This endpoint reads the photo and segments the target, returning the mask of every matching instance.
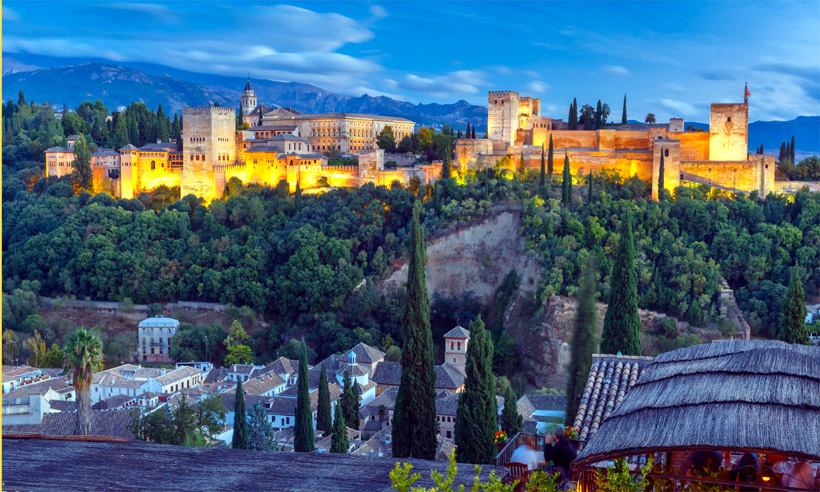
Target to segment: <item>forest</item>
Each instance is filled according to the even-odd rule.
[[[583,177],[571,175],[570,200],[565,200],[564,178],[556,175],[542,181],[537,169],[515,174],[502,168],[481,170],[439,180],[434,186],[400,185],[333,190],[322,194],[289,194],[287,184],[269,188],[232,180],[223,198],[205,205],[194,196],[179,197],[179,189],[160,188],[127,200],[75,191],[70,177],[40,179],[43,163],[33,142],[51,145],[70,130],[26,120],[3,148],[3,306],[4,360],[9,339],[20,345],[36,333],[40,337],[20,350],[45,357],[51,344],[62,345],[68,327],[48,326],[40,315],[36,295],[149,304],[181,300],[226,303],[245,316],[262,316],[268,327],[252,334],[255,358],[263,362],[277,355],[293,356],[302,336],[311,348],[311,359],[346,350],[361,341],[384,349],[401,345],[402,292],[384,296],[377,284],[404,260],[413,202],[420,199],[424,207],[423,225],[426,238],[489,216],[497,205],[520,208],[528,247],[542,261],[544,274],[533,295],[537,304],[553,294],[574,296],[582,266],[591,254],[598,258],[597,290],[601,301],[608,298],[612,253],[617,246],[621,221],[628,210],[633,215],[638,274],[639,305],[702,326],[720,322],[716,301],[722,276],[732,289],[756,336],[775,337],[792,269],[799,268],[807,296],[816,297],[820,291],[820,194],[803,191],[794,195],[735,195],[702,186],[677,188],[673,197],[653,201],[646,182],[609,173]],[[174,342],[176,352],[204,360],[203,332],[216,341],[228,336],[223,327],[184,325]],[[465,299],[433,299],[433,324],[451,321],[460,309],[462,321],[491,309]],[[219,364],[226,351],[224,344],[207,353]],[[494,342],[503,346],[504,332],[493,331]],[[13,120],[23,111],[18,104]]]

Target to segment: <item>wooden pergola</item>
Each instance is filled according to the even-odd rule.
[[[729,489],[741,485],[760,490],[806,490],[780,486],[780,479],[789,461],[806,461],[816,468],[820,460],[820,347],[793,345],[775,341],[727,341],[685,348],[658,355],[580,453],[572,468],[580,474],[578,491],[596,491],[596,472],[620,457],[639,466],[652,456],[656,464],[648,476],[655,484],[664,481],[678,489],[688,482],[699,482]],[[700,450],[722,452],[724,468],[731,468],[729,461],[748,451],[758,455],[759,471],[755,485],[730,482],[725,469],[711,476],[688,476],[682,465],[686,459],[686,453]],[[816,474],[813,482],[808,490],[817,490]]]

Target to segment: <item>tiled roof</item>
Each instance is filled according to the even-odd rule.
[[[459,392],[436,400],[436,415],[456,416],[459,397]],[[504,398],[496,395],[496,401],[497,409],[503,407],[504,403]]]
[[[601,424],[612,412],[623,399],[628,390],[633,386],[651,361],[651,357],[594,354],[588,378],[573,426],[579,430],[579,440],[589,440],[597,431]]]
[[[116,409],[121,407],[130,402],[134,401],[137,397],[120,394],[118,394],[105,399],[93,405],[91,409],[97,410],[101,410]]]
[[[296,117],[297,120],[312,119],[344,119],[348,118],[367,119],[386,121],[390,121],[408,123],[414,123],[406,118],[367,114],[349,113],[323,113],[321,114],[303,114]]]
[[[452,389],[456,389],[464,384],[464,375],[454,367],[447,364],[439,366],[435,366],[436,376],[436,388]]]
[[[455,445],[453,440],[445,438],[439,434],[437,437],[437,446],[435,458],[435,461],[442,461],[446,462],[449,461],[449,456],[455,449]]]
[[[399,362],[384,361],[379,363],[376,367],[374,373],[371,377],[372,380],[381,385],[391,385],[398,386],[401,381],[402,366]]]
[[[230,412],[234,411],[236,399],[235,391],[228,392],[220,393],[225,408]],[[245,394],[244,397],[246,411],[255,403],[260,402],[264,405],[272,397]],[[232,422],[228,422],[229,425],[232,425]]]
[[[49,153],[50,152],[69,152],[73,153],[73,149],[66,147],[62,147],[56,146],[47,149],[43,152]]]
[[[255,395],[261,395],[285,384],[287,382],[274,372],[270,372],[270,373],[262,375],[256,378],[250,379],[243,383],[243,390],[246,394]]]
[[[163,375],[163,370],[156,368],[139,368],[133,372],[133,379],[154,379],[159,377]]]
[[[466,339],[470,337],[470,331],[464,328],[459,325],[455,327],[442,336],[446,338]]]
[[[74,401],[57,400],[53,400],[49,402],[50,409],[62,412],[73,412],[77,411],[78,407],[78,402]]]
[[[183,366],[177,369],[176,369],[156,378],[157,381],[162,385],[167,385],[191,376],[202,373],[199,369],[188,366]]]
[[[176,143],[164,142],[166,143],[147,143],[139,148],[139,150],[144,151],[159,151],[176,150]]]
[[[118,150],[123,151],[123,150],[127,151],[135,151],[139,150],[137,147],[130,143]]]
[[[56,412],[44,414],[41,424],[2,425],[3,434],[30,433],[39,433],[49,436],[63,436],[76,435],[77,413]],[[133,439],[134,435],[127,428],[132,420],[128,409],[107,411],[92,411],[91,435],[97,435],[119,437]]]
[[[272,145],[256,145],[251,147],[244,152],[247,153],[276,153],[278,154],[284,151],[280,147]]]
[[[267,140],[272,141],[296,141],[306,143],[310,143],[305,139],[292,134],[285,133],[283,134],[279,134],[272,136]]]
[[[251,374],[254,370],[254,366],[249,364],[233,364],[230,368],[229,372],[239,374]]]
[[[39,374],[42,372],[40,369],[29,366],[10,366],[6,367],[3,367],[2,375],[4,379],[9,379],[14,378],[25,375],[32,374]]]
[[[280,396],[269,398],[270,409],[268,411],[269,414],[291,416],[295,416],[295,407],[297,399],[295,396]],[[341,394],[341,388],[337,385],[333,384],[329,384],[330,401],[332,402],[338,399]],[[309,392],[311,409],[315,411],[318,407],[318,389],[314,389]],[[296,387],[294,386],[287,391],[289,391]]]
[[[203,382],[205,384],[211,384],[223,381],[228,377],[228,370],[225,368],[216,368],[208,372],[208,373]]]
[[[175,319],[161,316],[157,316],[153,317],[150,317],[143,320],[138,324],[138,328],[178,328],[180,325],[179,321]],[[144,149],[150,145],[157,145],[155,144],[148,144],[140,149]]]
[[[369,402],[364,406],[360,408],[359,413],[360,417],[366,417],[374,414],[378,414],[379,410],[379,407],[383,406],[385,410],[389,411],[395,407],[395,400],[398,392],[398,388],[389,388]]]
[[[275,360],[263,368],[264,369],[256,370],[261,374],[267,373],[272,371],[278,374],[285,374],[290,375],[297,372],[298,365],[298,361],[288,359],[284,357],[280,357]],[[254,375],[256,375],[255,371]]]
[[[282,123],[283,124],[271,125],[266,125],[264,124],[260,126],[255,126],[248,129],[248,131],[267,131],[286,130],[284,129],[292,130],[298,127],[294,124]]]
[[[361,342],[351,349],[356,355],[356,361],[360,363],[367,363],[369,364],[374,362],[383,360],[385,356],[385,353],[374,347]]]
[[[444,365],[435,365],[436,379],[436,389],[455,389],[464,384],[464,375],[455,368],[446,364]],[[371,379],[381,385],[392,385],[399,386],[401,379],[401,363],[385,361],[378,364]]]
[[[565,410],[567,403],[566,395],[541,395],[530,393],[522,396],[517,403],[518,413],[525,419],[530,419],[535,411],[540,410]]]
[[[71,386],[66,378],[61,377],[57,378],[50,378],[40,382],[22,386],[2,396],[5,398],[12,398],[27,397],[34,394],[43,395],[51,389],[61,394],[69,393],[75,389]],[[3,379],[8,379],[5,375]]]

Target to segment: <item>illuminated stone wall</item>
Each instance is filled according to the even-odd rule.
[[[366,151],[359,154],[358,164],[359,186],[362,186],[368,183],[373,183],[378,185],[379,171],[384,169],[384,149],[373,149],[375,150]]]
[[[497,140],[512,145],[514,141],[518,127],[519,103],[519,93],[511,91],[491,91],[488,95],[488,138],[491,140]]]
[[[718,161],[745,161],[748,151],[748,104],[712,104],[710,114],[710,145],[709,160]]]
[[[653,150],[652,173],[651,183],[652,189],[652,197],[657,200],[659,197],[659,190],[660,166],[661,154],[664,158],[664,189],[673,194],[676,187],[680,185],[681,160],[681,141],[665,138],[661,138],[653,141]]]
[[[775,163],[773,154],[760,156],[750,155],[750,161],[699,161],[681,160],[681,171],[685,181],[707,184],[723,188],[745,192],[758,191],[763,197],[775,188],[774,179]]]
[[[235,161],[235,112],[234,108],[208,107],[197,107],[195,108],[184,108],[183,129],[183,167],[181,179],[181,196],[192,194],[204,198],[207,202],[218,196],[215,185],[214,164],[225,165]]]
[[[493,144],[491,140],[485,139],[457,139],[455,146],[455,151],[456,159],[454,163],[459,171],[465,171],[477,165],[479,154],[493,154]]]
[[[52,177],[59,177],[67,175],[70,175],[73,170],[72,165],[75,156],[72,149],[72,151],[60,152],[62,151],[45,153],[46,159],[46,176]]]

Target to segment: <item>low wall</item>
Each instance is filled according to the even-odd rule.
[[[774,186],[774,191],[780,193],[796,193],[805,187],[811,192],[820,192],[820,182],[816,181],[775,181]]]
[[[394,161],[399,166],[409,167],[413,165],[418,159],[422,158],[422,154],[410,154],[388,153],[384,153],[384,162]]]

